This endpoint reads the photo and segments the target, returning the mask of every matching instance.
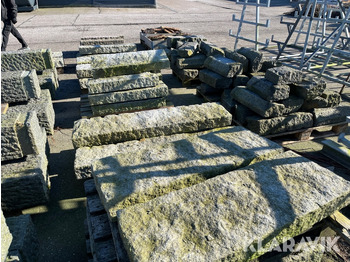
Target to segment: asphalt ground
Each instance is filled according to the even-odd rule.
[[[19,31],[28,43],[31,49],[49,48],[53,51],[62,51],[66,62],[65,73],[59,75],[60,85],[53,103],[56,116],[54,136],[49,137],[51,153],[49,161],[51,186],[50,197],[50,202],[46,205],[22,211],[32,215],[40,243],[39,261],[70,261],[87,261],[86,250],[84,221],[86,217],[85,200],[83,181],[76,179],[74,173],[74,162],[75,152],[71,140],[72,129],[75,121],[80,118],[80,90],[78,81],[75,74],[75,59],[79,46],[79,42],[82,37],[97,36],[114,36],[123,35],[126,43],[140,43],[139,33],[143,28],[163,26],[176,27],[187,33],[204,36],[210,42],[222,47],[234,48],[235,39],[229,35],[230,28],[236,34],[239,23],[231,21],[234,13],[238,19],[241,13],[242,7],[233,1],[219,0],[157,0],[157,8],[107,8],[95,7],[43,8],[27,13],[19,13],[17,27]],[[291,12],[295,7],[287,0],[273,0],[270,8],[261,8],[260,21],[272,20],[270,28],[260,28],[260,39],[270,38],[273,33],[276,39],[284,40],[288,34],[286,26],[279,23],[281,15]],[[194,89],[185,87],[169,72],[165,72],[164,78],[170,89],[169,99],[176,105],[199,103],[203,101],[195,95]],[[242,28],[242,35],[253,39],[255,31],[253,26],[247,25]],[[10,37],[9,45],[7,50],[15,50],[21,47],[14,37]],[[255,8],[247,8],[245,16],[247,20],[255,20]],[[240,41],[237,47],[244,46],[254,47],[251,43]],[[299,151],[304,151],[309,146],[303,146]]]

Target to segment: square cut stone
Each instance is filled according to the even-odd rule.
[[[249,73],[253,73],[257,72],[261,69],[262,65],[263,54],[259,51],[256,51],[253,49],[242,47],[236,51],[238,53],[246,57],[249,62],[248,65],[248,71]]]
[[[98,45],[83,45],[79,46],[79,54],[82,55],[102,54],[122,53],[125,52],[136,52],[137,50],[137,44],[133,44],[129,43],[131,44],[118,44]]]
[[[302,72],[299,70],[294,69],[286,66],[282,66],[280,67],[276,67],[268,69],[265,74],[265,78],[269,81],[277,85],[280,84],[292,84],[301,83],[302,79]]]
[[[238,74],[242,73],[243,72],[243,68],[241,63],[225,57],[221,56],[209,56],[205,61],[204,66],[209,69],[219,74],[224,77],[231,78]]]
[[[280,146],[269,140],[260,137],[242,127],[231,127],[215,130],[199,136],[191,136],[187,138],[169,143],[155,143],[149,148],[141,150],[126,150],[120,154],[95,161],[92,166],[92,172],[98,193],[111,221],[116,221],[116,212],[126,207],[147,201],[175,190],[191,186],[202,182],[207,179],[270,157],[276,154],[280,154],[283,150]]]
[[[211,70],[207,69],[203,69],[199,71],[199,80],[205,83],[214,88],[221,89],[227,89],[231,87],[232,85],[233,79],[231,78],[224,77],[216,73]]]
[[[120,234],[131,261],[209,261],[249,261],[254,259],[292,238],[297,236],[313,227],[313,225],[340,209],[350,204],[350,183],[334,173],[295,153],[290,151],[279,155],[273,159],[263,161],[216,177],[194,186],[173,192],[145,203],[129,207],[117,212],[117,216]],[[256,248],[258,244],[262,244],[260,248]]]

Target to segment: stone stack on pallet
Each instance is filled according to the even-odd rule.
[[[53,54],[50,49],[42,49],[38,50],[13,51],[1,52],[1,72],[10,71],[28,71],[35,70],[41,89],[49,89],[52,98],[54,99],[55,93],[59,86],[58,79],[58,75]]]
[[[54,130],[54,119],[55,117],[49,89],[41,90],[35,69],[30,71],[7,71],[2,73],[2,102],[7,103],[10,105],[6,113],[1,116],[1,142],[2,146],[1,157],[2,164],[1,169],[1,187],[2,211],[11,211],[20,210],[48,202],[49,180],[47,171],[49,150],[48,146],[47,135],[52,135]]]
[[[326,125],[341,123],[345,122],[346,116],[350,114],[350,108],[349,104],[340,104],[340,94],[326,89],[326,82],[318,77],[303,75],[301,71],[284,66],[267,69],[265,77],[259,76],[254,76],[249,80],[245,86],[238,86],[233,89],[231,93],[231,102],[234,106],[234,119],[241,124],[256,133],[262,135],[270,135],[299,130]]]
[[[164,107],[166,104],[166,97],[168,94],[168,88],[161,79],[160,71],[169,67],[169,62],[164,50],[137,51],[136,44],[118,44],[114,45],[81,46],[79,51],[83,54],[90,53],[94,53],[94,55],[82,56],[77,58],[77,73],[80,83],[81,88],[83,93],[89,93],[86,95],[82,95],[82,117],[89,116],[101,116]],[[123,37],[118,40],[122,41]]]

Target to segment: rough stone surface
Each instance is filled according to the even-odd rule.
[[[82,119],[75,122],[72,135],[72,141],[75,148],[86,146],[91,146],[109,144],[150,137],[187,132],[195,132],[208,129],[230,125],[232,121],[232,117],[230,113],[225,110],[222,106],[216,103],[205,103],[198,105],[182,106],[167,108],[115,115],[106,116],[105,118],[98,117],[90,119]]]
[[[52,56],[54,63],[55,67],[58,68],[63,68],[65,65],[63,56],[63,52],[61,51],[57,51],[59,52],[52,52]]]
[[[247,261],[258,257],[269,250],[309,229],[315,224],[350,203],[350,183],[332,172],[301,156],[290,151],[279,155],[274,159],[260,162],[249,166],[214,178],[194,186],[173,192],[145,203],[136,205],[117,212],[120,233],[130,261],[165,261],[170,258],[175,261],[179,260],[192,261]],[[249,247],[258,242],[263,243],[263,248],[255,251]]]
[[[160,74],[151,73],[149,72],[144,72],[146,73],[128,75],[124,75],[106,78],[95,79],[91,79],[87,80],[86,84],[85,84],[88,89],[89,94],[95,94],[112,92],[129,90],[141,88],[150,87],[156,86],[159,82],[161,78]]]
[[[233,82],[232,78],[227,78],[220,75],[208,69],[204,69],[199,71],[199,80],[211,86],[212,87],[219,89],[227,89],[231,87]]]
[[[182,82],[183,83],[190,82],[190,81],[198,79],[199,74],[199,70],[197,69],[179,69],[176,67],[172,67],[173,71],[176,75]]]
[[[267,158],[281,153],[283,149],[278,145],[266,139],[261,138],[242,127],[231,127],[211,132],[200,136],[191,136],[187,138],[169,143],[154,144],[150,149],[125,151],[121,154],[95,161],[92,166],[92,172],[98,193],[111,221],[116,221],[116,211],[140,203],[146,202],[152,199],[176,190],[200,183],[207,179]]]
[[[33,154],[39,154],[43,152],[43,144],[46,144],[46,135],[43,137],[42,131],[40,127],[36,111],[31,111],[29,112],[9,112],[1,117],[1,161],[9,160],[18,159],[25,156]]]
[[[76,72],[77,76],[79,79],[86,78],[93,78],[93,73],[91,64],[77,64],[76,68]]]
[[[278,67],[282,66],[282,63],[280,61],[274,60],[269,60],[271,59],[266,60],[264,59],[263,63],[262,61],[262,66],[261,71],[266,72],[267,70],[271,68]]]
[[[237,102],[236,103],[236,107],[234,115],[234,119],[237,120],[240,125],[246,126],[248,117],[258,117],[258,115],[247,107]]]
[[[204,67],[204,62],[207,57],[203,54],[197,54],[193,56],[186,58],[182,58],[180,57],[176,59],[176,64],[177,68],[182,69],[199,69]]]
[[[124,42],[124,36],[115,36],[111,37],[82,37],[80,41],[80,45],[112,45],[123,44]]]
[[[59,88],[58,75],[56,68],[53,69],[47,69],[42,71],[40,75],[38,75],[39,83],[41,89],[46,89],[50,90],[51,95],[51,99],[55,97],[56,90]]]
[[[122,102],[127,102],[140,100],[144,100],[153,98],[166,97],[168,94],[168,86],[164,82],[160,81],[158,85],[153,87],[148,87],[130,90],[98,94],[88,95],[89,102],[91,106],[98,105],[110,104]]]
[[[197,42],[185,42],[184,44],[177,48],[179,56],[185,58],[191,57],[195,55],[197,53],[199,46]]]
[[[313,126],[313,116],[311,113],[299,112],[295,112],[297,113],[292,113],[286,116],[277,117],[268,119],[263,119],[256,117],[247,117],[247,128],[252,131],[260,135],[267,135],[276,134],[284,132],[298,130],[308,128]]]
[[[41,91],[39,83],[38,77],[35,70],[29,71],[9,71],[1,73],[1,103],[11,103],[28,101],[31,98],[36,98],[40,97],[40,91]]]
[[[231,91],[230,89],[226,89],[222,92],[220,101],[221,103],[225,108],[228,111],[233,115],[236,109],[237,105],[236,101],[233,100],[230,95]]]
[[[341,101],[341,97],[339,93],[331,90],[327,90],[327,88],[321,95],[321,97],[327,100],[327,107],[334,107],[339,105]]]
[[[10,247],[9,251],[8,256],[9,261],[38,261],[39,243],[36,231],[30,215],[21,215],[18,216],[6,218],[6,221],[13,236],[13,240]]]
[[[328,100],[322,97],[319,96],[309,100],[305,100],[304,104],[302,106],[301,110],[306,111],[310,111],[315,108],[323,108],[327,107],[328,103]]]
[[[313,110],[314,120],[314,124],[315,126],[319,126],[338,123],[341,123],[346,121],[346,116],[350,116],[350,104],[348,103],[341,103],[339,106],[331,108],[316,108]]]
[[[277,85],[280,84],[292,84],[301,83],[302,79],[302,72],[299,70],[294,69],[286,66],[282,66],[280,67],[276,67],[268,69],[265,74],[266,79],[273,83]]]
[[[262,61],[263,55],[262,53],[249,48],[242,47],[236,51],[238,53],[244,56],[248,59],[249,62],[248,67],[248,71],[251,73],[257,72],[261,69],[262,65]]]
[[[187,38],[185,36],[177,35],[173,36],[170,36],[166,38],[167,46],[169,48],[176,48],[177,46],[177,42],[179,41],[183,41]]]
[[[225,57],[226,57],[233,60],[241,63],[243,68],[243,73],[246,74],[249,72],[249,60],[243,55],[235,51],[225,48],[223,48],[223,49],[225,53]]]
[[[121,53],[117,54],[100,55],[96,55],[92,57],[92,64],[93,78],[100,78],[114,76],[118,75],[135,74],[151,71],[156,71],[169,68],[170,64],[167,56],[163,48],[158,50],[153,50],[134,52]]]
[[[51,49],[41,49],[39,50],[12,51],[1,52],[1,71],[29,71],[34,69],[40,71],[47,69],[51,69],[55,68],[54,61],[52,55]]]
[[[9,248],[11,244],[13,238],[6,223],[6,221],[2,211],[1,212],[1,262],[4,262],[7,256]]]
[[[318,77],[313,77],[309,78],[304,78],[300,83],[292,85],[291,90],[294,94],[307,100],[310,100],[322,95],[322,94],[326,88],[326,82],[322,79]]]
[[[224,56],[225,54],[224,50],[221,48],[213,44],[206,42],[202,41],[200,44],[200,52],[201,52],[207,56],[213,56],[217,55]]]
[[[231,78],[235,76],[237,74],[239,74],[243,72],[243,68],[241,63],[225,57],[221,56],[209,56],[205,61],[204,66],[212,71],[213,71],[219,74],[224,77]]]
[[[55,118],[55,114],[49,90],[43,90],[42,89],[40,98],[36,99],[31,99],[26,105],[22,105],[12,106],[9,108],[7,113],[18,112],[18,113],[23,112],[25,112],[36,111],[40,126],[45,128],[46,134],[49,135],[53,135],[54,131]]]
[[[283,100],[288,98],[290,93],[290,89],[289,85],[274,85],[273,83],[262,77],[254,77],[249,80],[247,84],[247,88],[257,94],[265,100],[270,101],[278,101]]]
[[[95,106],[91,106],[92,112],[94,116],[104,116],[110,114],[117,114],[136,111],[155,109],[166,106],[166,98],[164,97],[162,98],[156,98],[136,101],[132,101],[112,104],[99,105]]]
[[[235,87],[232,91],[231,96],[238,102],[244,105],[261,116],[264,117],[274,117],[283,115],[285,108],[283,104],[280,104],[272,102],[267,101],[261,98],[260,96],[249,90],[245,87]]]
[[[233,87],[242,86],[246,86],[248,82],[251,79],[248,76],[244,75],[236,75],[234,78],[233,83]]]
[[[50,184],[47,171],[48,163],[45,153],[41,153],[40,155],[28,155],[25,160],[1,165],[1,200],[2,210],[10,211],[19,210],[46,203],[49,197],[49,186]],[[46,138],[45,132],[42,136]]]
[[[128,52],[136,52],[137,50],[137,45],[132,43],[128,43],[130,44],[125,44],[105,45],[85,45],[79,46],[79,51],[80,55],[84,55],[103,54],[121,53]]]
[[[304,103],[304,99],[297,96],[292,95],[288,98],[284,100],[278,102],[282,103],[285,107],[284,114],[287,114],[285,115],[295,112],[297,112],[301,107]]]

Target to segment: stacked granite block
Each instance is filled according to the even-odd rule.
[[[230,94],[231,98],[231,103],[228,93],[223,98],[223,104],[231,107],[235,120],[249,129],[261,135],[268,135],[305,129],[315,126],[345,122],[345,117],[350,114],[349,106],[340,104],[340,95],[335,92],[326,89],[326,82],[320,78],[303,75],[301,71],[284,66],[268,68],[264,76],[252,76],[245,85],[241,85],[234,87]]]
[[[43,89],[49,89],[51,93],[51,97],[54,98],[55,92],[59,86],[58,79],[58,75],[53,54],[50,49],[41,49],[37,50],[11,51],[2,52],[1,59],[1,72],[10,71],[27,71],[36,70],[36,73],[39,79],[40,87]]]

